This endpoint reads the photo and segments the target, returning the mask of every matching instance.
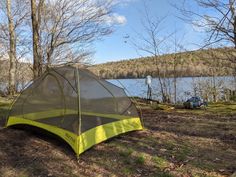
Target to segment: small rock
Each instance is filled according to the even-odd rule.
[[[166,152],[168,150],[163,148],[159,150],[162,152]]]
[[[219,161],[221,160],[219,158],[215,158],[214,162]]]

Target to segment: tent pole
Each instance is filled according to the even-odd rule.
[[[80,143],[76,146],[78,147],[80,146],[81,136],[80,137],[81,133],[81,107],[80,92],[80,86],[79,71],[78,66],[76,66],[76,70],[77,86],[77,96],[78,110],[78,114],[79,122],[77,123],[79,123],[78,127],[79,125],[78,130],[79,138],[77,142],[78,143]],[[78,152],[77,157],[78,163],[79,161],[79,152],[80,154],[79,149],[81,148],[78,148]]]

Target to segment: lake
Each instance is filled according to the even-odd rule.
[[[213,85],[212,81],[212,77],[185,77],[181,78],[177,78],[177,100],[179,101],[183,101],[190,97],[190,96],[194,96],[194,88],[197,86],[202,86],[200,85],[207,87],[212,84]],[[145,79],[119,79],[117,80],[107,80],[110,82],[120,87],[125,88],[126,92],[129,96],[136,96],[145,98],[147,93],[147,86],[145,83]],[[224,77],[216,77],[215,82],[215,84],[218,90],[218,92],[222,92],[223,88],[227,88],[232,89],[236,88],[235,79],[232,77],[226,76]],[[160,89],[160,85],[157,78],[153,78],[152,81],[153,98],[156,99],[161,99],[160,94],[161,96]],[[174,91],[173,82],[173,78],[169,78],[169,82],[170,82],[172,86],[170,88],[172,94]]]
[[[181,78],[177,78],[177,99],[178,101],[182,101],[191,96],[194,96],[194,88],[195,88],[197,84],[198,86],[202,84],[202,87],[206,87],[206,88],[213,84],[212,81],[212,77],[185,77]],[[108,81],[116,85],[125,89],[126,93],[130,96],[136,96],[144,98],[146,97],[147,87],[145,83],[145,79],[120,79],[116,80],[112,79],[110,79],[106,81]],[[219,92],[222,92],[223,88],[228,88],[232,89],[236,88],[235,81],[233,77],[225,76],[227,77],[216,77],[215,81],[215,85],[216,85]],[[161,99],[160,94],[160,86],[157,78],[153,78],[152,81],[153,98],[156,99]],[[173,87],[173,78],[169,78],[168,80],[171,86],[170,87],[170,91],[172,94],[174,90]],[[6,84],[0,83],[0,90],[6,90]],[[27,84],[25,83],[23,84],[18,84],[18,90],[20,90]]]

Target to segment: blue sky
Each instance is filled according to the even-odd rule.
[[[142,56],[147,56],[148,54],[140,52],[137,52],[136,48],[130,43],[130,38],[134,38],[138,35],[136,32],[141,33],[146,33],[142,26],[142,22],[144,11],[144,0],[126,0],[126,2],[123,6],[122,4],[118,6],[114,9],[114,12],[120,15],[125,17],[126,23],[116,26],[115,32],[108,36],[104,37],[102,41],[97,41],[94,45],[94,49],[96,52],[94,56],[94,63],[102,63],[112,61],[119,61],[117,60],[136,58]],[[202,34],[191,26],[190,24],[187,24],[178,18],[179,14],[177,10],[169,3],[172,2],[178,3],[178,1],[172,0],[145,0],[151,15],[160,18],[166,16],[164,23],[162,23],[163,32],[159,35],[163,35],[177,31],[176,36],[177,40],[181,40],[182,45],[184,45],[187,50],[193,50],[197,49],[196,43],[200,43]],[[170,47],[168,53],[174,52],[174,49]],[[127,35],[131,37],[128,39],[123,38]],[[127,40],[127,43],[123,42]]]

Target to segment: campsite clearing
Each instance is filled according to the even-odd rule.
[[[142,112],[146,130],[133,132],[122,135],[95,146],[81,155],[78,163],[73,151],[69,146],[53,136],[47,136],[41,133],[36,133],[33,131],[9,128],[0,131],[0,176],[9,177],[19,176],[23,177],[34,176],[94,176],[94,174],[102,176],[160,176],[164,177],[175,176],[229,176],[236,171],[236,104],[220,104],[210,105],[207,110],[173,110],[169,109],[157,110],[155,105],[151,107],[142,102]],[[8,102],[0,98],[0,117],[3,117],[7,112]]]

